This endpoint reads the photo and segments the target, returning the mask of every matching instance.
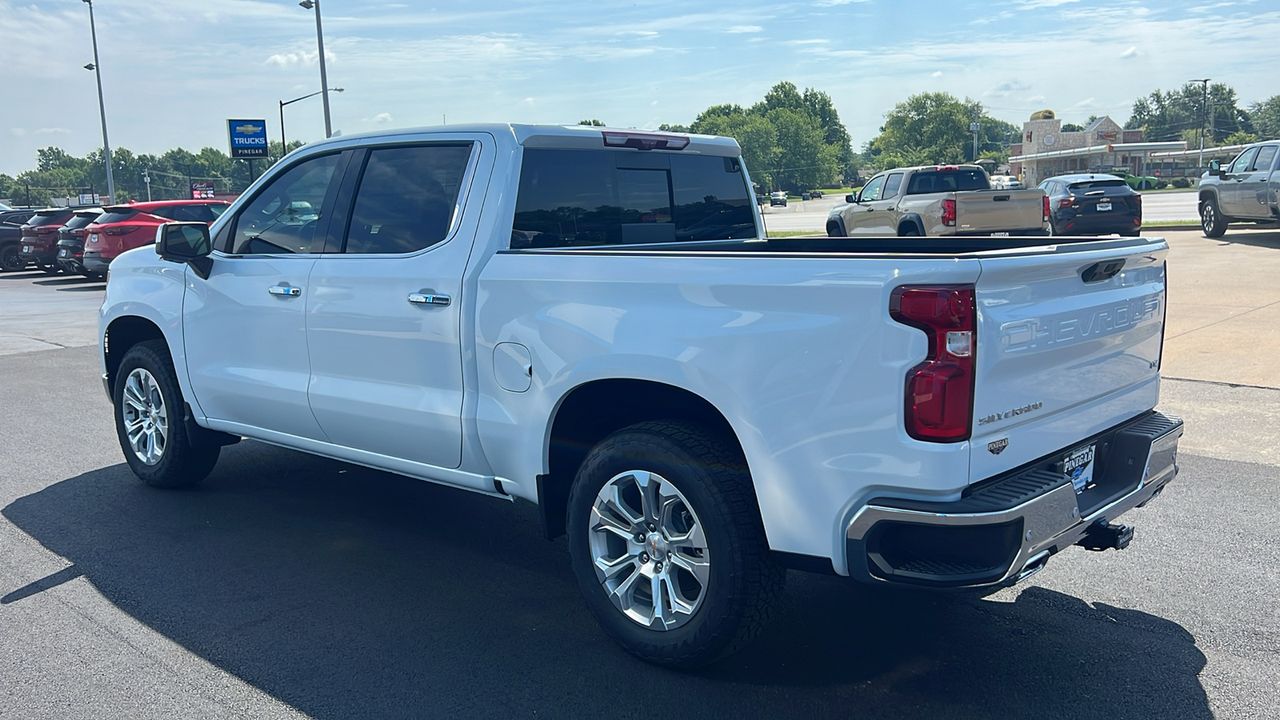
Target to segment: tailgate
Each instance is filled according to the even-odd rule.
[[[978,308],[978,333],[970,478],[971,483],[1066,448],[1153,407],[1158,399],[1159,367],[1165,312],[1165,257],[1168,247],[1163,240],[1105,241],[1063,246],[1045,254],[982,258],[982,270],[975,289]]]
[[[1025,190],[997,190],[960,192],[956,193],[957,211],[957,232],[962,233],[1002,231],[1013,232],[1043,228],[1043,191],[1038,189]]]

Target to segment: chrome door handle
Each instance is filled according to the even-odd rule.
[[[273,295],[285,297],[298,297],[301,293],[301,288],[287,285],[276,285],[268,288],[268,292]]]
[[[422,304],[442,306],[447,306],[451,304],[451,298],[447,295],[428,293],[410,293],[407,298],[408,302],[415,304]]]

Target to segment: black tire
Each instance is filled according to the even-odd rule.
[[[576,475],[568,502],[568,531],[571,565],[587,605],[606,633],[630,653],[646,661],[671,667],[690,668],[708,664],[743,647],[766,626],[785,581],[785,570],[770,557],[750,477],[741,458],[732,445],[695,425],[679,422],[643,422],[615,432],[592,449]],[[710,567],[700,606],[684,624],[669,630],[654,630],[637,623],[613,605],[596,575],[589,544],[591,512],[597,494],[607,481],[629,470],[645,470],[661,475],[686,497],[706,536]]]
[[[185,405],[167,347],[163,340],[152,340],[136,344],[128,350],[116,373],[112,396],[114,403],[113,410],[118,439],[125,458],[135,475],[147,485],[162,488],[181,488],[193,486],[205,478],[214,467],[221,449],[219,445],[192,445],[184,419]],[[154,464],[148,464],[135,453],[127,437],[123,410],[125,386],[130,373],[139,368],[146,370],[155,380],[168,415],[168,436],[160,459]]]
[[[1201,225],[1204,236],[1213,239],[1222,237],[1227,230],[1228,224],[1227,220],[1222,214],[1216,198],[1208,197],[1201,204],[1200,210],[1201,214]]]
[[[13,244],[0,246],[0,271],[16,271],[24,269],[27,263],[21,258],[19,245]]]
[[[842,221],[838,218],[827,223],[827,233],[829,237],[848,237]]]
[[[898,236],[902,237],[919,237],[922,235],[914,223],[910,223],[899,228]]]

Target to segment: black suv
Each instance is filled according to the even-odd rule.
[[[1141,232],[1142,206],[1141,195],[1132,189],[1124,179],[1108,174],[1075,174],[1052,177],[1038,185],[1048,197],[1052,235],[1096,235],[1117,233],[1121,235],[1136,236]]]
[[[19,210],[11,209],[0,212],[0,271],[10,271],[21,270],[28,264],[20,255],[20,242],[22,234],[21,226],[27,222],[34,213],[34,210]]]

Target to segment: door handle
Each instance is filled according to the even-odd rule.
[[[268,290],[269,294],[284,297],[298,297],[301,293],[301,288],[283,284],[269,287]]]
[[[422,292],[409,294],[407,298],[408,302],[415,304],[421,304],[441,306],[447,306],[451,304],[451,298],[446,295]]]

